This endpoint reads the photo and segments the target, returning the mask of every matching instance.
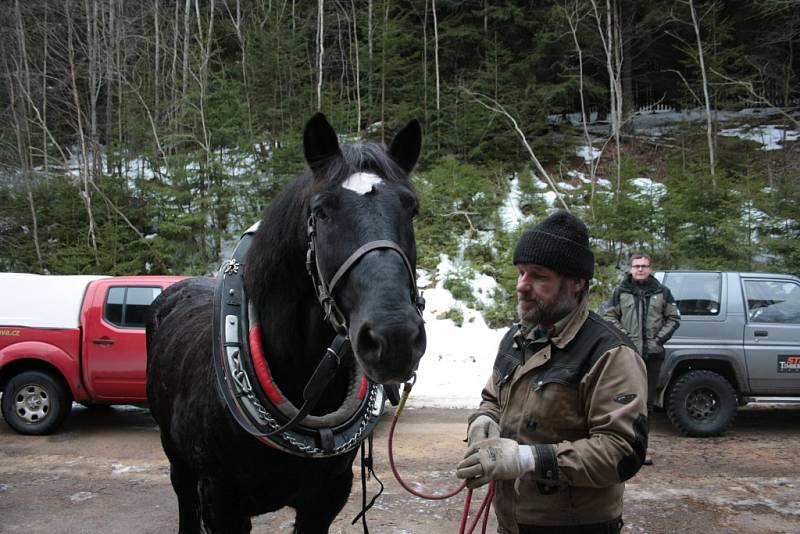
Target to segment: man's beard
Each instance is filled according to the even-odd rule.
[[[552,300],[545,300],[533,295],[528,299],[524,301],[528,306],[527,310],[523,310],[522,305],[522,301],[518,301],[517,308],[517,312],[520,320],[524,325],[535,326],[542,324],[551,325],[555,323],[577,307],[578,298],[570,294],[567,286],[562,279],[558,294],[554,296]]]

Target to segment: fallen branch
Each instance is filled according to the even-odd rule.
[[[529,154],[538,172],[543,176],[550,187],[555,193],[557,198],[565,209],[569,212],[569,208],[563,198],[563,196],[556,186],[535,155],[523,132],[514,118],[501,104],[494,99],[484,94],[474,92],[462,86],[461,89],[469,95],[478,103],[489,110],[503,115],[509,120]],[[491,102],[490,106],[485,101]]]

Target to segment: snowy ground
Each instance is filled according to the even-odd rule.
[[[504,330],[489,329],[479,312],[470,309],[456,302],[450,293],[442,287],[443,281],[439,281],[435,287],[424,289],[430,282],[423,276],[419,281],[426,303],[424,315],[427,337],[427,349],[417,372],[417,379],[408,400],[408,407],[475,408],[480,400],[480,392],[491,373],[493,361]],[[464,324],[459,327],[452,320],[439,318],[454,306],[458,306],[464,314]],[[438,271],[442,274],[452,267],[446,259],[440,265]]]

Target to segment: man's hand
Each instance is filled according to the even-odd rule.
[[[490,417],[486,415],[481,415],[472,421],[468,428],[468,445],[470,447],[478,442],[491,438],[497,438],[500,434],[500,429],[498,424]]]
[[[507,480],[519,478],[526,472],[534,470],[535,464],[532,448],[526,445],[521,446],[516,442],[510,439],[496,437],[484,440],[476,443],[468,448],[464,459],[458,464],[456,473],[458,478],[467,479],[467,486],[472,489],[482,486],[492,480]]]

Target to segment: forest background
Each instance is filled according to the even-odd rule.
[[[659,267],[800,272],[800,143],[785,134],[800,129],[800,0],[542,0],[151,0],[3,0],[0,12],[0,270],[52,274],[209,274],[279,189],[302,169],[301,127],[315,111],[323,111],[342,137],[386,141],[412,117],[423,121],[424,151],[413,180],[422,199],[416,223],[420,269],[443,280],[455,297],[480,310],[491,325],[501,325],[513,317],[514,270],[509,257],[519,232],[557,207],[567,207],[589,224],[598,265],[592,296],[595,303],[609,294],[633,249],[651,253]],[[732,111],[750,110],[736,127],[774,126],[784,133],[780,150],[766,151],[757,143],[722,135]],[[682,109],[695,118],[656,131],[637,129],[637,117]],[[496,281],[488,298],[476,298],[473,283],[480,276]],[[510,197],[522,216],[512,225],[502,215]],[[458,267],[436,273],[443,258],[452,259]],[[656,187],[640,188],[643,175]]]

